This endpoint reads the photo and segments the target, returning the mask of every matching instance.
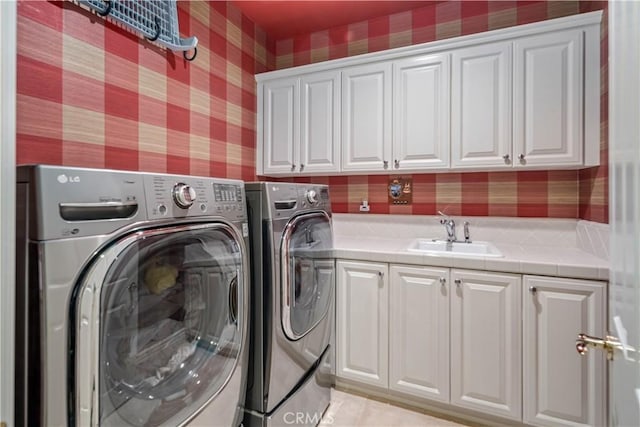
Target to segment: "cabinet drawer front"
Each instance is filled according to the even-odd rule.
[[[451,402],[457,405],[517,420],[521,419],[521,314],[520,306],[521,280],[519,275],[474,272],[454,269],[450,275],[456,289],[452,290],[451,305]]]
[[[337,266],[338,275],[337,312],[337,376],[381,387],[388,387],[388,277],[386,264],[351,262],[338,261]]]
[[[524,377],[524,421],[530,424],[548,426],[567,425],[604,425],[604,378],[605,352],[593,351],[582,357],[575,351],[575,341],[577,334],[582,332],[595,336],[605,336],[604,283],[546,277],[524,276],[524,300],[523,343]]]
[[[402,266],[390,266],[390,388],[418,396],[445,402],[449,402],[449,269],[421,268]]]

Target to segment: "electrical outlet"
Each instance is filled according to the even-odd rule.
[[[359,208],[360,212],[369,212],[370,210],[370,205],[369,205],[367,200],[363,200]]]

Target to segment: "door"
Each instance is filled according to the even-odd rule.
[[[329,71],[304,75],[300,80],[301,93],[300,112],[301,118],[299,171],[310,173],[340,172],[340,117],[341,89],[340,73],[336,71]]]
[[[390,318],[389,333],[390,347],[389,362],[390,366],[389,379],[390,389],[408,393],[412,395],[449,403],[449,269],[426,268],[392,265],[390,269]]]
[[[389,285],[387,264],[349,261],[337,261],[338,284],[336,317],[337,323],[337,377],[348,379],[384,388],[388,388],[388,319]]]
[[[367,170],[372,171],[383,171],[391,168],[389,164],[391,156],[391,82],[392,70],[390,62],[382,62],[343,69],[342,78],[343,97],[342,108],[342,139],[343,149],[342,170],[347,171]]]
[[[523,291],[523,387],[523,421],[528,424],[544,426],[605,426],[605,353],[598,353],[583,359],[575,350],[576,330],[602,337],[605,329],[605,305],[606,283],[592,281],[531,276],[524,276]]]
[[[449,134],[450,120],[449,101],[450,97],[449,88],[450,77],[449,72],[449,54],[435,54],[394,61],[393,66],[393,169],[404,170],[408,169],[449,168]]]
[[[281,255],[282,263],[281,268],[282,286],[281,290],[282,300],[282,323],[286,336],[291,340],[298,340],[307,334],[322,320],[326,317],[331,306],[335,279],[335,274],[332,253],[333,244],[330,218],[325,212],[315,212],[294,217],[285,228],[282,239]]]
[[[231,225],[217,224],[184,226],[139,232],[125,237],[110,246],[96,257],[76,289],[71,324],[78,328],[71,331],[71,343],[76,355],[70,378],[75,389],[71,400],[76,406],[72,409],[78,425],[127,426],[180,425],[190,419],[226,386],[237,365],[246,328],[246,255],[242,238]],[[230,388],[231,395],[240,397],[242,391]]]
[[[519,421],[521,417],[521,380],[521,277],[517,275],[479,272],[453,269],[451,273],[451,279],[454,283],[451,298],[451,403],[461,406]]]
[[[15,309],[15,248],[13,244],[15,240],[15,204],[9,201],[15,200],[15,191],[16,111],[16,34],[17,10],[15,1],[0,2],[0,141],[0,198],[3,202],[0,207],[0,241],[4,243],[0,248],[0,415],[0,425],[12,426],[14,422],[14,359],[15,343],[14,339]]]
[[[609,5],[610,100],[609,126],[611,197],[610,205],[611,219],[611,272],[609,292],[609,333],[618,337],[622,343],[640,350],[640,244],[638,240],[640,219],[640,208],[638,196],[640,189],[640,115],[640,54],[637,48],[640,42],[640,28],[636,19],[640,14],[640,2],[611,1]],[[614,360],[610,365],[610,421],[613,426],[637,425],[640,415],[640,353],[629,350],[614,355]]]
[[[514,147],[514,167],[541,166],[561,166],[580,165],[583,161],[583,30],[571,30],[517,39],[514,43]]]
[[[297,146],[299,139],[299,82],[298,77],[284,78],[264,83],[263,132],[263,171],[265,175],[271,173],[291,173],[297,171],[298,166],[296,162],[298,157]]]
[[[451,163],[453,168],[476,168],[480,167],[511,168],[512,139],[511,64],[511,42],[501,42],[481,45],[454,51],[452,55],[452,68]]]

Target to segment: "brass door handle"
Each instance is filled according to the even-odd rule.
[[[576,341],[576,350],[580,355],[584,355],[588,352],[589,348],[604,349],[607,353],[607,360],[613,360],[614,350],[622,350],[623,346],[616,337],[606,336],[604,339],[587,335],[580,332]]]

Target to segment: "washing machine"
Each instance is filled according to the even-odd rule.
[[[328,187],[321,185],[269,182],[246,184],[251,240],[252,277],[251,300],[251,346],[245,421],[245,426],[316,426],[330,402],[331,372],[333,348],[331,344],[333,332],[335,273],[330,202]]]
[[[244,182],[226,179],[36,165],[17,168],[17,217],[16,426],[236,426],[241,425],[246,387],[248,340],[249,259],[247,218]]]

